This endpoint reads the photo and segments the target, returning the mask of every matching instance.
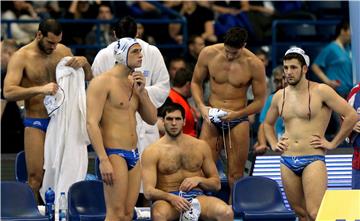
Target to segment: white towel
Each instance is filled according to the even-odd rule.
[[[58,64],[56,68],[56,79],[58,84],[62,89],[64,93],[64,100],[60,107],[58,107],[51,117],[47,130],[44,149],[44,166],[45,172],[41,190],[40,191],[42,198],[45,199],[45,191],[50,187],[54,189],[55,193],[55,200],[56,210],[58,207],[58,201],[61,192],[67,193],[70,186],[74,183],[85,179],[88,163],[87,145],[90,144],[86,128],[86,103],[85,84],[84,80],[85,76],[84,72],[82,68],[77,70],[64,65],[72,57],[64,57]]]

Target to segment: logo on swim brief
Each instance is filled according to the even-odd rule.
[[[39,121],[34,121],[33,124],[35,126],[42,126],[42,123]]]

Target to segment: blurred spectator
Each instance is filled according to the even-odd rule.
[[[24,128],[21,116],[21,112],[16,102],[12,101],[8,101],[4,99],[3,92],[3,85],[6,74],[7,69],[7,65],[12,55],[18,48],[15,40],[10,39],[6,39],[1,42],[0,46],[1,56],[1,138],[1,153],[16,153],[24,149]]]
[[[91,31],[87,34],[86,39],[86,44],[91,45],[99,45],[100,47],[104,47],[115,41],[117,39],[114,37],[112,25],[110,23],[106,23],[104,24],[100,24],[99,26],[95,25],[93,27]],[[113,19],[113,15],[110,6],[105,4],[100,4],[97,19],[110,21]],[[88,61],[92,63],[93,60],[98,50],[96,49],[89,50],[87,50],[86,55]]]
[[[336,26],[336,39],[327,45],[320,53],[316,58],[311,68],[312,70],[321,81],[327,84],[333,88],[345,99],[353,85],[352,67],[351,52],[350,44],[351,40],[351,32],[349,22],[344,20]]]
[[[274,85],[275,90],[273,92],[267,99],[261,111],[260,116],[260,120],[259,118],[260,124],[258,130],[257,137],[257,141],[254,145],[254,152],[259,155],[264,154],[269,147],[268,147],[265,136],[264,132],[264,128],[263,124],[265,120],[266,116],[271,104],[273,96],[278,90],[283,88],[286,86],[284,80],[283,68],[281,64],[275,68],[272,73],[272,81]],[[284,132],[284,124],[282,118],[278,118],[275,124],[275,131],[277,135],[278,139]]]
[[[32,2],[34,9],[38,14],[41,19],[54,18],[59,18],[61,15],[61,11],[58,2],[58,1],[53,0],[55,1],[32,1]]]
[[[204,40],[201,36],[197,35],[194,35],[190,37],[188,43],[188,48],[187,52],[185,56],[185,60],[189,66],[189,68],[193,71],[197,62],[197,60],[201,50],[205,47],[205,43]]]
[[[190,90],[191,85],[192,73],[189,69],[182,68],[177,71],[173,80],[173,86],[171,87],[169,96],[165,102],[162,107],[160,107],[158,111],[158,115],[161,115],[162,111],[162,108],[172,103],[177,103],[181,105],[185,110],[185,125],[183,128],[183,133],[190,135],[197,138],[196,129],[196,125],[197,119],[193,116],[196,116],[191,106],[188,102],[187,99],[191,97],[191,88]],[[163,123],[163,121],[158,121],[158,125],[160,134],[163,135],[165,134]]]
[[[207,8],[203,7],[196,2],[192,1],[183,1],[182,6],[180,10],[180,14],[184,16],[187,20],[188,32],[188,36],[197,35],[201,36],[205,41],[212,43],[217,43],[217,38],[215,34],[214,25],[214,15],[212,11]],[[181,29],[181,24],[169,24],[169,30],[170,36],[179,44],[183,42],[183,36],[179,33]]]
[[[38,15],[31,4],[25,1],[13,1],[9,2],[1,2],[2,7],[4,7],[5,11],[1,16],[2,19],[17,19],[24,20],[39,19]],[[18,43],[25,44],[29,42],[34,38],[37,31],[38,25],[37,23],[12,23],[11,26],[12,38],[18,42]]]
[[[71,19],[95,19],[98,14],[98,4],[94,2],[73,0],[70,5],[68,9],[65,13],[64,18]],[[67,45],[76,44],[85,44],[85,39],[87,35],[91,30],[94,24],[84,23],[80,24],[76,23],[77,24],[70,23],[61,24],[63,25],[64,33],[68,33],[63,36],[63,43]],[[83,54],[85,50],[79,50],[76,54]]]
[[[152,45],[155,45],[156,44],[155,39],[151,36],[147,35],[146,31],[145,33],[145,28],[141,23],[137,23],[137,29],[136,38],[142,39],[143,40],[147,42]]]
[[[175,77],[177,71],[181,69],[182,68],[186,68],[187,66],[187,65],[184,59],[180,57],[176,58],[174,58],[170,60],[168,67],[169,74],[170,78],[170,83],[172,86],[172,82]]]

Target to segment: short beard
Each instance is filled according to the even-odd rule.
[[[301,80],[303,75],[303,71],[301,69],[301,75],[300,73],[299,80],[298,78],[295,82],[289,83],[291,82],[287,81],[288,84],[292,86],[296,86]]]
[[[40,50],[46,54],[48,54],[48,55],[52,53],[53,52],[48,52],[46,51],[44,46],[42,42],[42,38],[38,43],[38,47]]]
[[[174,138],[178,137],[181,133],[181,131],[179,131],[179,132],[175,134],[171,133],[168,129],[165,128],[166,134],[173,138]]]

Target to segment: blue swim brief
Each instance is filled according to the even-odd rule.
[[[23,121],[24,127],[30,127],[39,129],[46,133],[47,128],[50,120],[50,118],[25,118]]]
[[[175,195],[180,196],[184,198],[188,201],[191,202],[192,199],[198,197],[196,196],[204,195],[204,192],[201,190],[197,190],[195,189],[187,192],[179,191],[169,192]]]
[[[307,166],[313,162],[320,160],[324,162],[325,164],[325,156],[321,155],[307,155],[303,156],[281,156],[280,163],[281,163],[294,172],[296,175],[301,176],[303,171],[305,168]]]
[[[220,133],[221,132],[223,131],[226,132],[229,130],[230,130],[239,124],[245,121],[248,121],[248,117],[246,115],[245,117],[239,118],[234,119],[228,122],[224,121],[218,122],[212,122],[212,124],[214,124]]]
[[[109,148],[105,148],[105,150],[108,156],[113,155],[111,154],[116,154],[124,158],[127,164],[128,170],[130,170],[135,167],[139,159],[139,153],[137,148],[130,151],[129,150],[117,149]]]

